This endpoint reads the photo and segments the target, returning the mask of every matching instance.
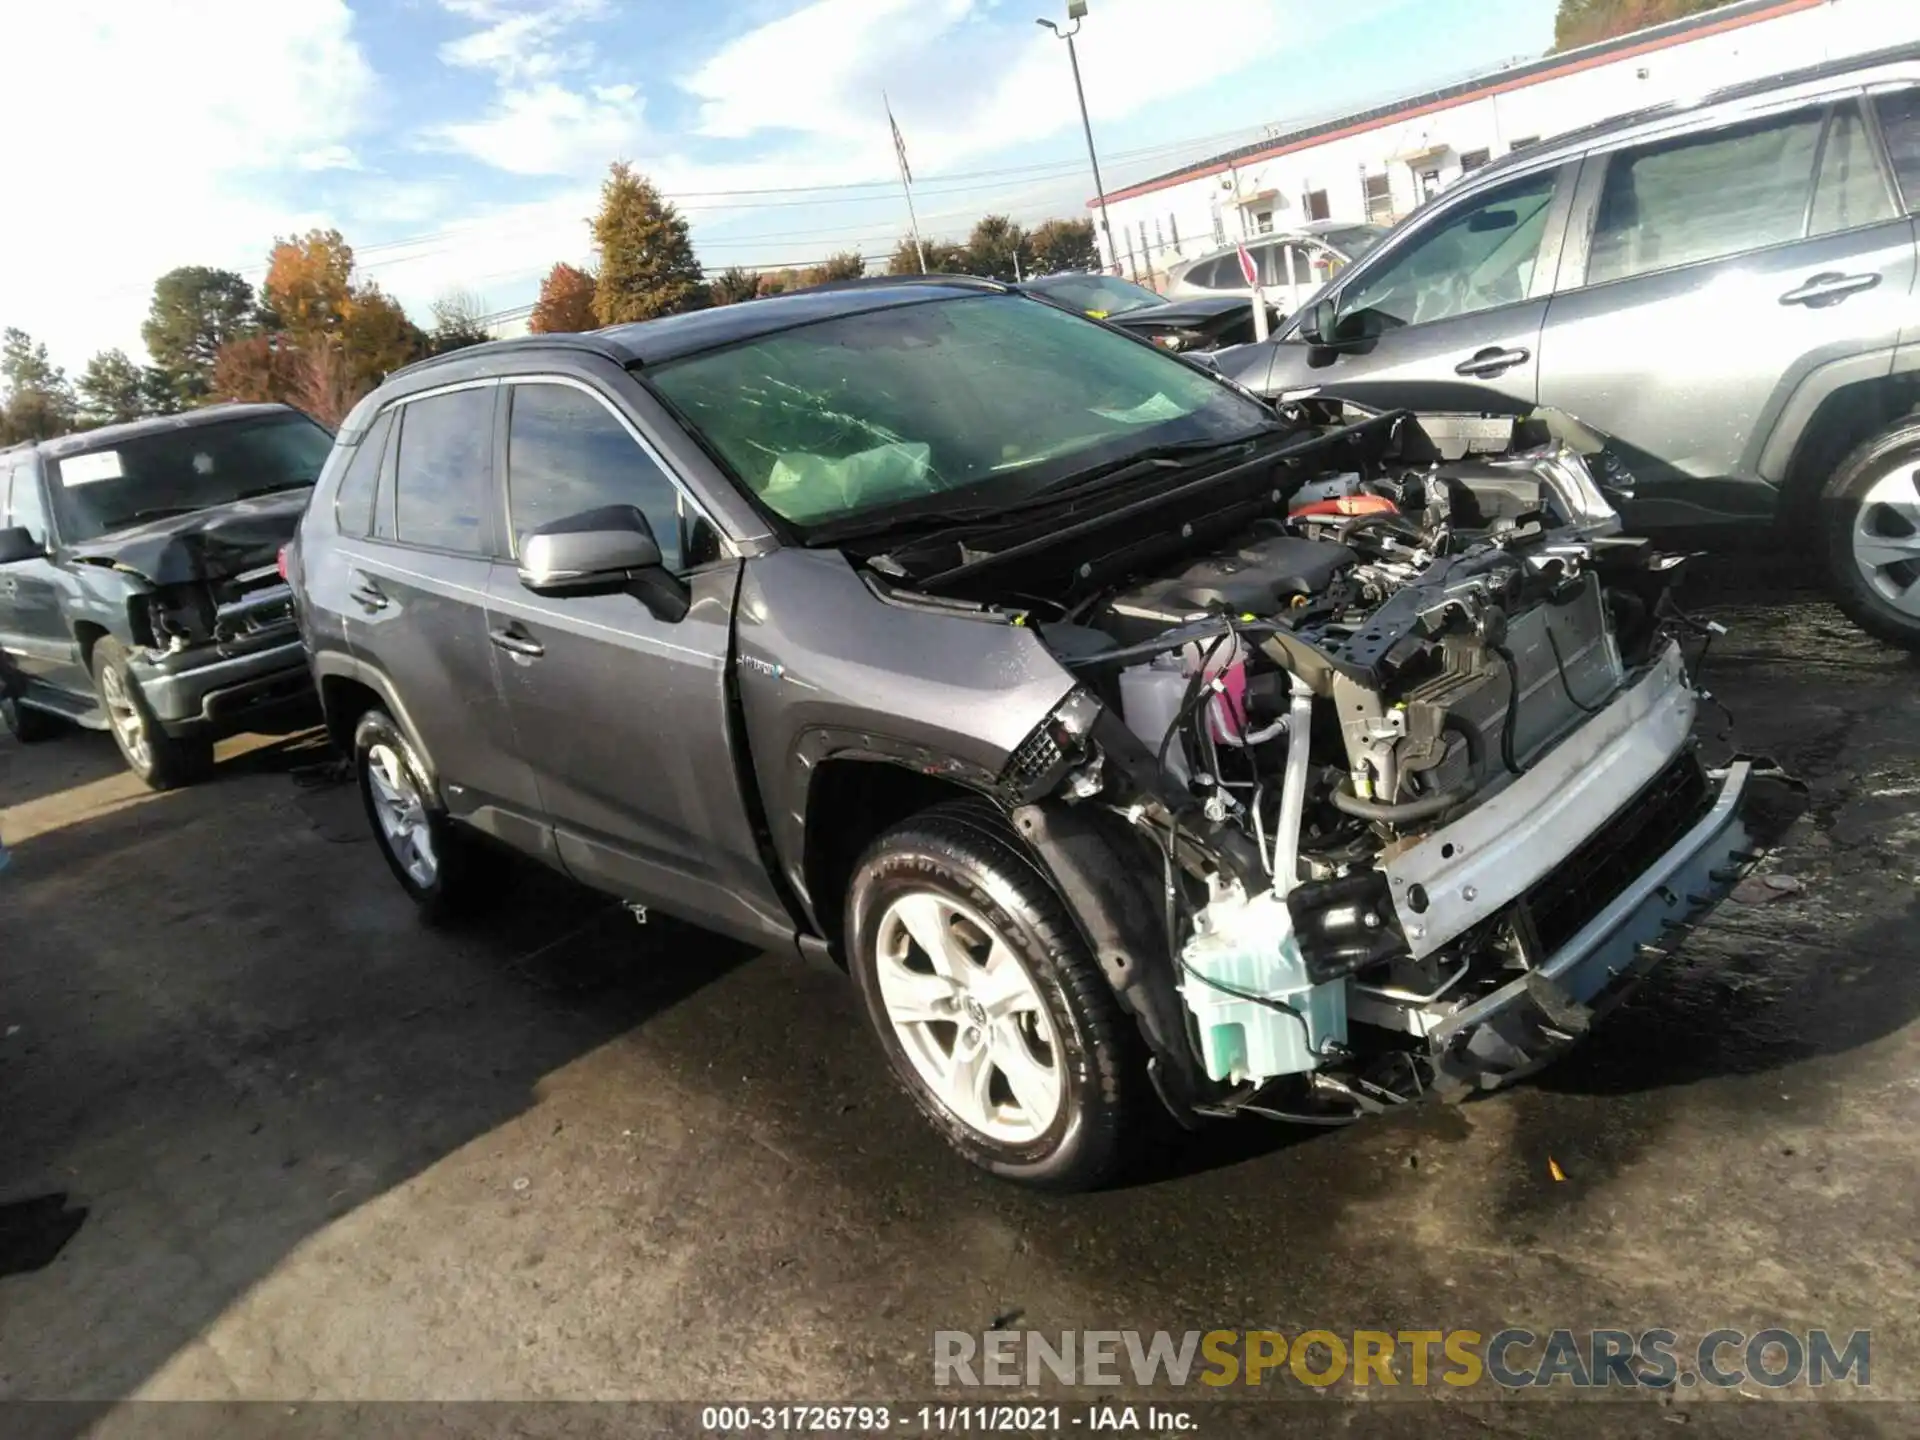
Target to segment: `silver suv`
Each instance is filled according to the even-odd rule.
[[[1900,645],[1920,646],[1920,423],[1920,313],[1915,312],[1915,211],[1920,209],[1920,46],[1905,46],[1621,118],[1506,158],[1432,202],[1337,279],[1270,343],[1221,354],[1223,371],[1264,396],[1334,395],[1380,409],[1394,405],[1517,413],[1545,406],[1569,412],[1618,441],[1638,488],[1622,511],[1630,526],[1660,528],[1761,521],[1818,527],[1823,560],[1840,603],[1865,630]]]

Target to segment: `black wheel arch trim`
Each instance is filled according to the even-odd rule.
[[[1114,817],[1090,809],[1045,801],[1017,806],[1010,814],[1016,832],[1054,883],[1125,1012],[1132,1018],[1151,1055],[1150,1072],[1161,1100],[1181,1124],[1196,1124],[1194,1108],[1212,1089],[1197,1066],[1173,958],[1167,951],[1163,907],[1148,870],[1140,864],[1139,843]]]
[[[807,884],[815,778],[824,764],[849,762],[882,766],[945,783],[997,800],[997,776],[976,765],[954,759],[940,751],[873,730],[814,724],[800,731],[794,739],[786,762],[804,776],[797,799],[799,844],[795,852],[778,856],[784,873],[781,878],[794,895],[814,936],[823,937],[834,933],[837,927],[826,924],[820,912],[820,900]]]
[[[312,669],[324,716],[326,708],[326,679],[341,679],[357,684],[375,693],[382,706],[400,728],[413,752],[415,760],[425,772],[423,777],[438,796],[439,776],[430,751],[422,742],[419,731],[394,687],[383,672],[357,657],[333,652],[322,652],[312,656]],[[332,715],[326,715],[328,728],[335,733]]]

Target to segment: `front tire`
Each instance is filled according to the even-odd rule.
[[[213,741],[205,736],[175,737],[168,734],[155,717],[131,671],[128,650],[113,638],[102,638],[94,643],[90,657],[96,692],[115,742],[130,770],[151,789],[159,791],[191,784],[208,776],[213,768]]]
[[[926,811],[880,836],[859,864],[847,899],[848,960],[869,1016],[898,1080],[943,1138],[970,1161],[1001,1177],[1044,1188],[1079,1191],[1110,1181],[1125,1161],[1143,1077],[1128,1023],[1056,892],[994,812],[970,801]]]
[[[1909,419],[1868,441],[1849,455],[1823,490],[1821,505],[1828,573],[1838,605],[1862,630],[1889,644],[1920,650],[1920,421]]]
[[[353,742],[354,771],[374,838],[394,875],[429,924],[448,924],[479,910],[485,891],[474,843],[446,814],[411,743],[390,715],[377,707],[364,713],[356,724]]]
[[[0,723],[13,738],[23,744],[36,744],[56,738],[65,732],[68,726],[61,718],[30,706],[22,705],[12,697],[0,695]]]

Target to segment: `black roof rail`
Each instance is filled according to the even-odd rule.
[[[386,377],[387,381],[466,358],[531,349],[562,349],[619,359],[617,347],[605,340],[592,339],[599,331],[583,332],[543,332],[492,340],[467,346],[412,362],[389,373]]]
[[[963,274],[933,273],[920,273],[908,275],[865,276],[847,279],[826,281],[780,294],[805,294],[847,290],[883,288],[905,285],[932,284],[973,288],[995,293],[1011,293],[1015,286],[997,279]]]

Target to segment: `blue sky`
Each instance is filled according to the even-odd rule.
[[[37,195],[33,222],[0,231],[0,321],[30,330],[71,370],[110,344],[140,354],[137,330],[154,276],[178,263],[222,264],[257,278],[274,235],[335,224],[360,252],[364,270],[423,319],[434,296],[461,288],[495,311],[526,303],[553,260],[591,261],[585,220],[608,162],[628,158],[683,204],[707,265],[804,262],[847,247],[882,257],[905,227],[880,98],[887,91],[910,149],[924,230],[956,235],[989,209],[1029,222],[1080,210],[1091,191],[1064,47],[1032,21],[1064,17],[1064,0],[60,0],[10,17],[11,54],[38,57],[0,85],[0,132],[9,135],[10,192]],[[1109,189],[1286,123],[1366,105],[1548,47],[1554,0],[1094,0],[1078,44]]]

